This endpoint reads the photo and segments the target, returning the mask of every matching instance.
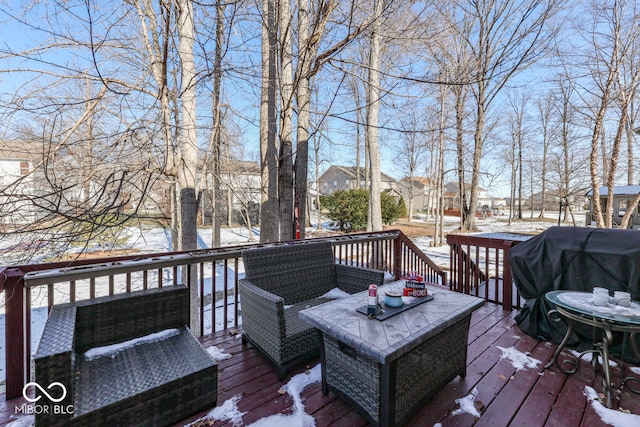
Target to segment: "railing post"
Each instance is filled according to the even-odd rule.
[[[512,241],[503,241],[503,246],[503,306],[505,310],[512,310],[513,306],[512,302],[513,298],[513,289],[512,278],[509,261],[508,262],[509,250],[513,243]]]
[[[26,290],[23,279],[24,272],[19,269],[13,268],[4,271],[4,282],[1,289],[5,292],[5,335],[6,391],[5,396],[8,401],[22,396],[22,389],[29,380],[30,370],[30,329],[29,313],[30,307],[26,307]]]
[[[394,240],[393,269],[393,273],[395,280],[399,280],[402,275],[401,267],[402,265],[402,242],[399,233]]]

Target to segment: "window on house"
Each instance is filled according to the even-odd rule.
[[[346,187],[349,188],[349,183],[350,183],[349,179],[346,179],[345,182]]]
[[[23,176],[24,176],[28,175],[29,171],[29,162],[27,161],[21,161],[20,164],[20,175]]]
[[[624,199],[619,200],[618,216],[622,217],[623,216],[624,216],[627,210],[632,203],[634,201],[625,199]]]
[[[337,188],[337,180],[334,180],[334,188]]]

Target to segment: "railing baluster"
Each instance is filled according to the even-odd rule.
[[[499,290],[500,272],[500,251],[497,247],[495,250],[495,273],[494,278],[495,276],[494,282],[495,302],[505,304],[505,300],[501,301],[502,297]]]
[[[223,294],[223,329],[227,328],[228,322],[227,304],[228,294],[228,288],[226,280],[228,276],[226,266],[227,268],[227,264],[223,264],[224,270],[224,281],[223,285],[224,289]]]
[[[212,332],[216,332],[216,305],[217,291],[216,268],[217,262],[212,260],[212,276],[211,280],[212,284],[211,309],[212,315],[211,313],[211,318]],[[236,262],[237,264],[237,257]]]
[[[199,320],[200,328],[200,336],[204,335],[204,310],[205,305],[204,282],[204,264],[199,262],[199,296],[200,294],[199,303],[199,312],[200,322]]]
[[[76,282],[75,280],[71,280],[70,283],[70,290],[69,294],[70,302],[75,302],[76,300]]]
[[[239,316],[239,291],[238,287],[239,277],[238,270],[239,270],[238,266],[239,266],[238,258],[235,258],[234,261],[234,327],[237,328],[239,324],[238,320]]]

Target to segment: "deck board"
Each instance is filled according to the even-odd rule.
[[[594,375],[591,364],[582,361],[579,373],[571,375],[564,374],[556,367],[543,370],[556,348],[554,344],[538,341],[522,333],[515,324],[513,312],[509,312],[494,304],[486,304],[471,316],[467,356],[467,374],[464,379],[459,377],[449,383],[414,415],[406,426],[432,426],[437,423],[447,426],[572,426],[605,426],[584,394],[585,385],[591,386],[597,391],[601,391],[601,373]],[[239,410],[245,412],[242,424],[247,425],[264,417],[279,413],[288,414],[292,411],[293,402],[290,396],[277,392],[292,376],[305,370],[303,365],[280,382],[273,367],[267,359],[248,344],[242,344],[240,337],[226,331],[202,337],[204,347],[215,346],[232,356],[219,362],[218,383],[218,406],[235,396],[240,395]],[[323,396],[320,385],[316,383],[306,388],[301,394],[306,412],[313,416],[318,427],[364,427],[370,424],[347,403],[332,393]],[[506,348],[513,346],[542,362],[538,369],[515,370],[509,361],[500,359],[502,354],[498,346]],[[477,400],[483,402],[482,416],[477,420],[468,414],[452,415],[452,411],[458,407],[455,401],[471,392],[476,386],[478,390]],[[632,393],[625,388],[615,396],[619,399],[619,405],[635,414],[640,414],[640,395]],[[15,420],[13,414],[15,406],[25,403],[24,398],[8,402],[0,401],[0,426]],[[611,371],[614,385],[619,386],[624,375],[630,374],[629,365],[621,363]],[[203,411],[173,426],[183,426],[205,415],[208,411]],[[214,427],[233,426],[230,421],[218,421],[205,425]],[[316,366],[318,359],[308,362],[308,367]]]

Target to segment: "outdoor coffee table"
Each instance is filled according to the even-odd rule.
[[[556,308],[548,313],[550,317],[558,314],[567,322],[567,332],[545,369],[555,365],[563,372],[567,374],[572,374],[578,371],[581,358],[587,353],[598,354],[592,361],[594,373],[598,366],[598,357],[602,359],[603,380],[603,389],[607,402],[608,407],[612,408],[611,389],[611,383],[609,367],[609,352],[608,348],[613,339],[612,332],[619,332],[630,333],[631,346],[637,359],[640,360],[640,353],[638,349],[635,336],[640,332],[640,303],[633,301],[630,307],[621,307],[609,304],[605,307],[598,307],[593,305],[592,293],[574,291],[560,290],[548,292],[545,296],[548,301],[554,304]],[[562,361],[571,365],[568,369],[562,366],[558,361],[559,356],[569,340],[572,333],[574,324],[582,324],[594,327],[593,342],[593,348],[582,353],[577,357],[577,361],[567,360]],[[638,381],[635,377],[629,377],[622,380],[629,390],[635,393],[640,393],[640,391],[627,383]],[[596,331],[601,331],[601,339],[597,336]]]
[[[332,391],[358,408],[373,425],[390,426],[403,424],[427,400],[458,375],[466,376],[467,342],[471,313],[485,303],[483,299],[450,291],[442,287],[426,285],[433,299],[414,306],[384,320],[372,319],[356,310],[367,303],[367,291],[300,311],[300,318],[319,329],[323,394]],[[379,288],[380,295],[384,295],[385,290],[401,290],[405,283],[401,280]]]

